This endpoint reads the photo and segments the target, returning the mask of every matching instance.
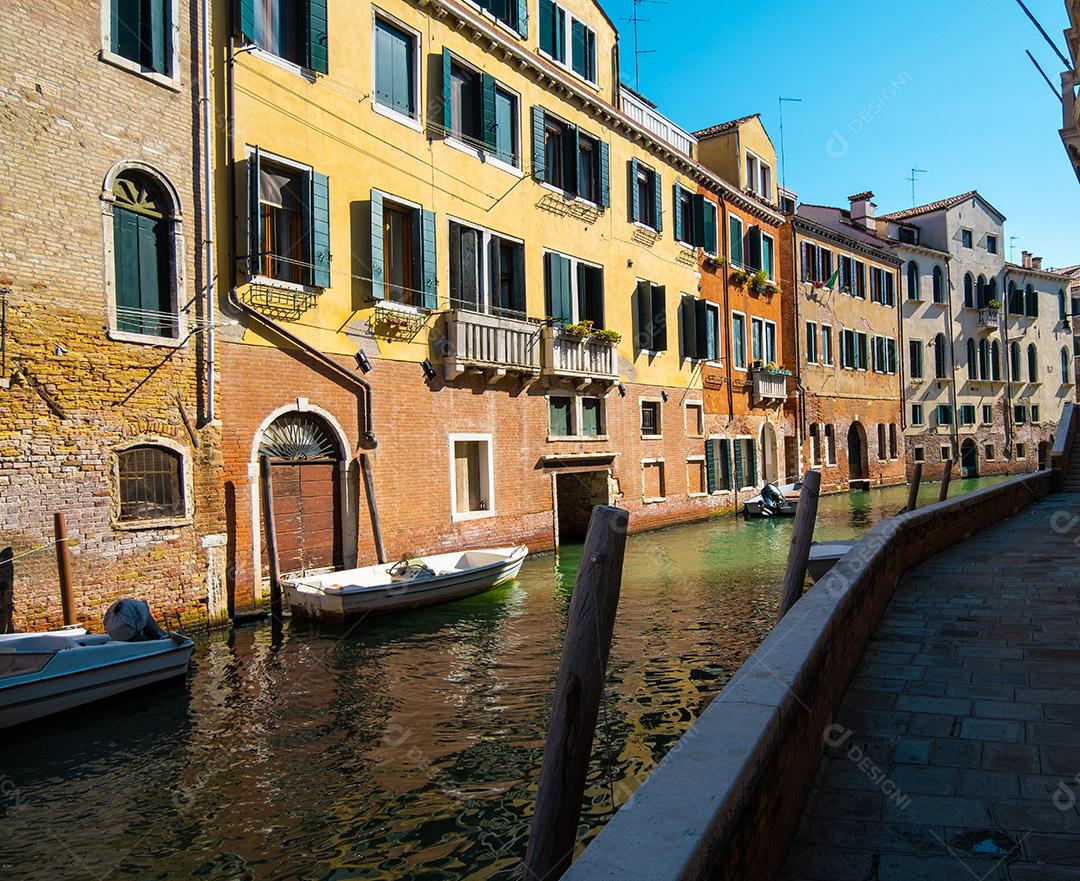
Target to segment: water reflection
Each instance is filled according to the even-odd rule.
[[[523,855],[551,694],[580,547],[528,560],[517,584],[454,604],[337,628],[290,622],[277,645],[269,628],[213,636],[198,645],[189,685],[2,735],[0,878],[43,879],[74,877],[160,879],[510,879]],[[587,837],[595,833],[670,748],[773,625],[791,521],[752,522],[729,518],[630,537],[614,643],[583,818]],[[824,539],[857,535],[906,504],[905,488],[823,498],[817,533]],[[955,493],[971,490],[978,481],[954,483]],[[937,498],[935,485],[924,488],[923,502]]]

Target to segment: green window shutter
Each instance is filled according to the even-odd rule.
[[[729,490],[733,488],[732,462],[731,449],[731,442],[727,439],[720,439],[718,443],[720,455],[720,484],[722,489]]]
[[[172,30],[171,18],[168,14],[167,0],[148,0],[147,7],[149,18],[148,26],[150,35],[148,66],[156,72],[164,74],[170,73],[168,59]]]
[[[542,50],[552,56],[556,55],[556,8],[552,0],[539,0],[539,45]]]
[[[736,440],[733,445],[734,458],[734,482],[732,488],[737,491],[743,488],[746,484],[744,471],[743,452],[743,442]]]
[[[257,146],[247,160],[248,176],[248,253],[249,275],[254,276],[261,274],[262,240],[262,222],[260,198],[261,155],[260,150]]]
[[[662,232],[663,228],[663,214],[662,207],[663,203],[662,194],[662,175],[657,171],[653,176],[653,191],[655,202],[655,228],[657,232]]]
[[[697,299],[695,303],[697,337],[696,342],[697,358],[702,359],[715,359],[716,353],[715,326],[712,314],[705,300]]]
[[[601,268],[578,264],[578,275],[579,295],[583,295],[581,300],[580,313],[581,317],[593,321],[596,328],[601,329],[605,326],[604,289],[603,271]]]
[[[600,152],[599,157],[600,161],[599,190],[599,204],[601,208],[606,208],[610,207],[610,189],[609,146],[607,142],[600,142]]]
[[[491,75],[484,73],[481,76],[481,130],[484,143],[491,151],[496,149],[496,81]]]
[[[729,219],[729,233],[730,263],[734,265],[743,266],[743,260],[742,225],[735,216]]]
[[[141,332],[159,335],[163,333],[163,316],[157,313],[169,311],[166,299],[164,267],[167,259],[163,249],[164,239],[161,227],[165,221],[137,215],[138,239],[139,307],[143,311]]]
[[[751,227],[747,235],[747,265],[751,268],[757,270],[762,268],[761,253],[761,228],[755,225]]]
[[[513,286],[510,307],[521,315],[526,314],[525,263],[524,246],[518,246],[513,249],[513,264],[512,268]]]
[[[638,159],[632,158],[629,163],[630,211],[630,222],[640,222],[641,214],[641,208],[639,200],[638,177]]]
[[[586,77],[591,81],[596,82],[596,33],[590,30],[587,34],[587,72]]]
[[[561,62],[565,62],[566,55],[565,38],[565,11],[561,8],[555,5],[554,16],[554,57]]]
[[[452,129],[452,100],[451,77],[451,55],[448,49],[444,47],[442,53],[442,76],[443,106],[442,123],[444,132],[448,134]]]
[[[545,110],[541,107],[535,105],[532,109],[532,172],[535,179],[543,182],[546,178],[545,147]]]
[[[125,209],[114,208],[114,234],[115,304],[118,310],[138,310],[141,306],[139,279],[139,260],[138,215]],[[141,322],[137,316],[127,311],[117,311],[117,325],[120,330],[128,332],[141,332]]]
[[[516,0],[515,28],[518,34],[524,38],[528,38],[528,0]]]
[[[692,212],[694,228],[692,232],[693,236],[691,243],[697,246],[704,248],[706,244],[705,226],[706,202],[704,196],[699,194],[692,194]]]
[[[371,195],[371,272],[372,300],[381,302],[385,297],[384,247],[383,193],[373,189]]]
[[[565,192],[576,195],[578,191],[578,157],[579,153],[578,138],[578,130],[574,125],[565,124],[563,134],[563,188]]]
[[[748,485],[756,486],[757,480],[757,467],[756,448],[752,440],[747,444],[749,456],[747,476]]]
[[[121,35],[120,23],[121,19],[120,14],[120,4],[121,0],[110,0],[110,49],[113,53],[120,54],[120,48],[119,43]]]
[[[654,350],[654,343],[652,284],[646,281],[637,282],[636,298],[637,337],[639,350]]]
[[[583,23],[573,20],[571,28],[571,68],[582,77],[587,77],[588,73],[587,64],[587,32]]]
[[[495,110],[494,150],[499,159],[517,167],[520,161],[515,148],[515,143],[517,139],[515,113],[516,102],[514,98],[497,88],[494,95]]]
[[[561,255],[548,252],[545,256],[545,280],[546,304],[548,316],[557,324],[566,324],[572,321],[571,300],[571,261]]]
[[[652,308],[654,331],[654,345],[656,351],[665,351],[668,347],[666,316],[666,287],[661,285],[652,287]]]
[[[328,288],[331,282],[330,273],[330,233],[329,184],[327,176],[314,171],[311,175],[310,218],[312,284],[317,287]]]
[[[572,399],[563,397],[549,397],[549,431],[552,437],[566,437],[570,435],[570,408],[573,404]]]
[[[716,458],[716,448],[715,441],[711,440],[707,440],[704,445],[705,449],[706,484],[707,490],[710,494],[716,491],[717,487]]]
[[[307,59],[309,69],[322,73],[328,73],[328,23],[327,0],[307,0]]]
[[[241,35],[253,44],[256,40],[256,30],[255,7],[256,0],[239,0],[239,22]]]
[[[698,357],[698,343],[697,310],[694,298],[687,296],[680,297],[679,310],[681,357],[685,359],[694,359]]]
[[[423,304],[426,309],[437,309],[437,261],[436,238],[436,218],[434,212],[423,209],[419,212],[421,216],[421,255],[423,298]]]
[[[683,214],[681,204],[681,186],[676,182],[673,186],[673,203],[674,225],[674,235],[676,241],[685,241],[686,237],[684,233],[683,224]]]

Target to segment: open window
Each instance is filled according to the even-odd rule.
[[[666,296],[666,287],[646,281],[639,281],[635,293],[637,325],[637,338],[639,351],[661,352],[667,349]]]
[[[517,318],[525,318],[526,310],[524,266],[524,247],[521,242],[452,220],[449,224],[449,274],[451,307],[487,314]]]
[[[676,183],[674,187],[675,229],[675,240],[691,247],[699,247],[711,254],[717,254],[717,206],[701,194],[695,193]]]
[[[680,299],[679,311],[681,354],[683,359],[702,360],[717,360],[719,356],[720,310],[718,305],[699,298],[684,294]]]
[[[442,79],[443,83],[442,126],[447,137],[476,151],[481,158],[488,156],[514,168],[520,168],[521,158],[519,135],[519,99],[517,94],[496,81],[494,77],[459,60],[444,48],[442,55]]]
[[[662,194],[661,189],[662,175],[634,158],[629,162],[630,184],[630,221],[647,226],[658,232],[662,231]]]
[[[597,83],[597,59],[596,32],[584,22],[578,19],[561,5],[550,0],[539,0],[538,8],[540,21],[539,44],[540,50],[552,60],[569,69],[587,82]]]
[[[375,301],[388,300],[411,306],[434,309],[437,303],[436,278],[436,245],[435,216],[433,212],[398,200],[378,190],[371,190],[371,254],[372,296]]]
[[[175,0],[107,0],[109,13],[107,39],[103,46],[103,59],[156,79],[175,79],[176,72],[174,36]]]
[[[451,505],[452,519],[458,521],[494,515],[492,439],[490,435],[451,434],[449,439],[451,459]]]
[[[242,35],[259,48],[290,63],[321,73],[328,73],[328,25],[327,0],[239,0],[239,22]]]
[[[605,328],[604,291],[604,276],[602,267],[554,252],[546,252],[544,258],[545,302],[547,316],[557,325],[575,324],[588,321],[596,329]]]
[[[532,113],[532,150],[533,176],[538,180],[563,191],[566,195],[584,199],[604,209],[610,206],[609,144],[581,131],[575,126],[554,116],[541,107],[535,106]]]

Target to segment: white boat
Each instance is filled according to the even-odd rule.
[[[812,542],[807,565],[807,570],[813,582],[818,582],[832,569],[835,564],[855,546],[856,541],[840,541]]]
[[[189,638],[175,633],[162,639],[133,642],[115,640],[104,634],[89,634],[82,628],[67,628],[63,630],[40,633],[0,635],[0,729],[6,728],[77,707],[186,674],[194,646]]]
[[[383,564],[282,581],[286,602],[294,614],[332,621],[341,621],[369,614],[396,611],[447,602],[478,594],[515,579],[528,553],[525,547],[468,550],[428,556],[393,564]]]
[[[744,509],[744,516],[752,517],[795,516],[799,497],[802,486],[802,481],[781,485],[765,484],[782,494],[783,502],[772,505],[764,503],[763,492],[745,502]]]

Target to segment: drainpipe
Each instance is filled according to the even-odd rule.
[[[213,117],[210,90],[210,50],[211,42],[210,35],[211,25],[209,0],[202,0],[201,7],[202,31],[202,87],[201,91],[203,156],[204,196],[204,243],[206,268],[205,287],[205,315],[207,323],[206,340],[206,389],[207,397],[205,415],[207,423],[215,420],[215,297],[214,224],[213,133]]]
[[[1013,411],[1012,394],[1012,364],[1008,326],[1008,319],[1010,306],[1008,288],[1011,274],[1007,269],[1003,280],[1001,320],[1003,344],[1002,349],[1002,355],[1007,369],[1005,370],[1006,382],[1005,394],[1006,406],[1003,416],[1004,451],[1007,455],[1012,456],[1012,429],[1011,420]]]
[[[947,293],[948,299],[948,310],[945,329],[949,352],[950,375],[952,380],[949,397],[952,414],[952,423],[950,429],[950,435],[954,457],[959,456],[960,452],[957,422],[958,418],[957,401],[955,352],[953,342],[953,333],[951,327],[953,319],[953,286],[951,274],[951,254],[946,260],[946,269],[948,277]]]
[[[797,238],[794,213],[789,221],[791,232],[792,295],[795,312],[795,324],[792,336],[795,356],[795,388],[797,399],[796,426],[800,457],[802,452],[802,444],[806,431],[806,394],[801,382],[802,346],[802,332],[799,305],[800,294]]]
[[[905,373],[903,315],[903,306],[905,301],[901,293],[902,271],[903,263],[898,271],[897,280],[895,285],[896,295],[898,335],[897,350],[897,362],[899,378],[899,390],[901,406],[900,423],[901,434],[907,426],[907,410],[905,391],[906,386]]]
[[[727,393],[729,408],[729,417],[728,426],[733,422],[733,372],[731,334],[731,317],[728,290],[731,267],[729,219],[727,201],[721,194],[721,231],[724,242],[725,263],[723,277],[723,294],[724,320],[727,326],[722,336],[725,341],[727,372]]]

